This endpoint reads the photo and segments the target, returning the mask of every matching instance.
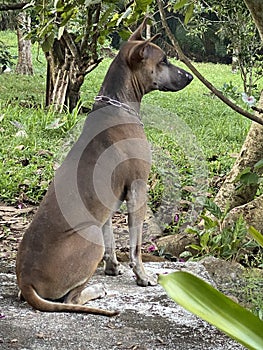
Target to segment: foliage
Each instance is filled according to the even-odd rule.
[[[235,187],[236,191],[238,191],[243,188],[247,186],[256,186],[261,185],[263,181],[262,174],[263,163],[263,159],[261,159],[251,167],[247,167],[240,172],[237,176],[234,181],[236,185]],[[262,191],[262,186],[258,188],[259,195]]]
[[[240,98],[240,92],[238,92],[238,88],[235,86],[234,86],[232,81],[228,82],[225,82],[222,87],[221,90],[224,94],[226,96],[236,101]]]
[[[220,2],[213,0],[204,1],[200,0],[196,1],[192,0],[190,1],[179,0],[170,2],[172,10],[181,11],[185,17],[185,24],[188,24],[189,35],[202,36],[213,26],[217,26],[217,35],[223,39],[228,41],[228,50],[230,54],[234,56],[237,60],[243,82],[243,91],[250,96],[258,92],[258,81],[262,75],[263,68],[262,61],[262,46],[256,26],[243,0],[239,0],[234,3],[225,0]]]
[[[80,89],[84,81],[85,76],[95,69],[102,60],[104,55],[102,48],[106,41],[110,39],[110,35],[117,31],[127,39],[127,31],[123,29],[122,24],[125,20],[127,26],[128,25],[135,22],[138,17],[145,13],[148,5],[151,1],[145,0],[130,2],[113,1],[83,0],[74,1],[70,0],[62,1],[44,1],[37,0],[33,6],[34,18],[32,25],[32,29],[28,36],[33,42],[39,42],[46,55],[48,66],[46,97],[46,105],[52,105],[61,113],[66,105],[71,112],[75,108],[80,98]]]
[[[250,226],[248,230],[250,234],[258,243],[262,248],[263,246],[263,235],[252,226]],[[262,263],[260,267],[263,267],[263,263]]]
[[[2,65],[11,66],[12,64],[13,57],[12,56],[10,53],[8,48],[3,41],[0,40],[0,69]]]
[[[54,174],[54,170],[57,166],[56,161],[57,151],[61,145],[61,141],[65,135],[73,126],[76,122],[77,111],[63,115],[63,120],[60,119],[60,125],[58,122],[58,115],[51,110],[46,112],[43,108],[27,109],[23,110],[20,106],[16,107],[1,105],[1,139],[0,144],[2,151],[0,156],[1,160],[0,170],[2,175],[0,180],[1,196],[1,201],[18,204],[24,202],[39,203],[46,191],[48,185]]]
[[[64,31],[66,30],[73,35],[73,40],[77,42],[84,42],[89,38],[96,45],[93,38],[95,37],[98,44],[103,45],[108,36],[119,28],[119,34],[126,39],[129,33],[119,25],[124,21],[128,25],[134,23],[147,9],[152,0],[143,0],[131,2],[127,1],[122,2],[117,0],[113,1],[105,0],[101,1],[95,0],[86,1],[82,0],[74,1],[70,0],[62,1],[48,1],[44,3],[38,0],[35,3],[34,10],[36,18],[35,24],[30,34],[31,40],[40,42],[44,51],[49,51],[53,44],[55,39],[60,39],[63,35]]]
[[[210,215],[201,214],[201,217],[203,221],[203,228],[187,228],[187,232],[198,236],[200,244],[192,244],[187,247],[196,250],[197,254],[195,257],[198,257],[206,255],[211,255],[220,258],[233,260],[248,264],[249,263],[256,266],[259,266],[262,254],[258,245],[254,240],[250,239],[247,234],[248,232],[245,221],[240,216],[237,220],[231,227],[223,225],[224,220],[227,215],[228,209],[223,212],[220,209],[212,200],[207,199],[205,203],[204,208],[208,211]],[[257,249],[258,253],[253,254],[253,261],[248,262],[246,258],[249,252]],[[187,251],[188,256],[191,254]],[[186,253],[182,253],[183,257]],[[213,217],[210,217],[212,213]]]
[[[248,269],[243,275],[245,282],[242,286],[238,291],[239,293],[238,300],[242,300],[244,305],[242,305],[250,310],[258,317],[263,321],[263,313],[262,284],[262,269]],[[229,292],[232,293],[231,289]]]
[[[187,272],[180,271],[165,275],[159,275],[158,281],[172,299],[186,309],[210,323],[241,343],[249,349],[260,350],[263,340],[262,330],[263,326],[263,322],[249,311],[239,305],[218,291],[210,285],[199,278]]]

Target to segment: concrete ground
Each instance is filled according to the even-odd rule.
[[[102,350],[120,349],[145,350],[161,349],[166,350],[179,349],[188,350],[240,350],[244,348],[205,322],[194,316],[170,300],[161,286],[143,288],[137,286],[131,271],[127,264],[124,275],[115,277],[105,276],[101,267],[92,278],[92,283],[104,283],[108,292],[107,297],[88,303],[97,307],[117,310],[121,312],[119,316],[108,318],[103,316],[60,313],[45,313],[33,310],[27,303],[21,303],[17,297],[17,289],[15,275],[11,273],[0,273],[0,349],[41,350],[49,350],[53,349],[66,350],[70,349],[83,350],[89,349]],[[192,272],[213,284],[204,266],[198,263],[181,263],[160,262],[144,264],[149,273],[168,273],[180,269]]]

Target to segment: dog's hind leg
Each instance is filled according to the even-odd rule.
[[[86,284],[77,287],[68,293],[68,294],[65,298],[64,303],[69,304],[76,304],[83,305],[87,303],[88,301],[101,298],[103,297],[107,294],[103,284],[92,285],[86,286]]]
[[[143,223],[146,211],[146,184],[142,181],[138,180],[133,182],[131,189],[127,195],[128,221],[129,228],[130,244],[130,267],[132,267],[134,273],[135,273],[138,285],[142,286],[155,285],[157,284],[156,278],[152,276],[148,276],[145,271],[142,262],[141,252],[142,236]]]
[[[115,247],[115,243],[112,225],[112,224],[111,216],[106,223],[104,225],[102,229],[103,230],[103,234],[105,250],[104,257],[103,259],[105,263],[105,274],[107,275],[116,276],[121,274],[125,271],[124,270],[123,266],[119,263],[116,256]]]

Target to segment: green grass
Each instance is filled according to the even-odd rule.
[[[238,115],[216,98],[210,94],[208,90],[196,78],[186,89],[174,94],[171,93],[163,94],[158,98],[159,93],[155,93],[146,97],[145,100],[153,105],[160,104],[160,106],[178,115],[189,127],[195,136],[207,159],[211,158],[216,159],[210,166],[210,170],[221,171],[225,172],[233,163],[233,158],[231,158],[231,153],[239,152],[240,146],[244,140],[250,124],[244,117]],[[237,76],[233,76],[229,66],[210,64],[199,64],[198,67],[203,74],[219,88],[223,85],[224,81],[228,81],[234,78],[238,81]],[[215,79],[215,75],[221,79]],[[216,160],[219,158],[220,163]],[[237,84],[241,82],[236,81]]]
[[[263,320],[263,301],[262,297],[263,285],[263,281],[262,276],[263,278],[262,270],[258,269],[254,269],[250,270],[247,270],[245,276],[245,286],[239,292],[239,293],[243,293],[243,295],[239,296],[240,300],[244,300],[244,306],[245,306],[251,310],[262,320]]]
[[[34,109],[22,108],[18,106],[9,105],[5,106],[1,105],[1,136],[0,140],[1,154],[0,170],[1,174],[0,182],[1,194],[1,200],[8,203],[31,202],[36,203],[40,201],[54,172],[53,169],[53,156],[55,153],[56,147],[60,141],[61,133],[53,132],[45,129],[49,119],[47,113],[40,109]]]

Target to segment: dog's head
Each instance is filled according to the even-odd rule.
[[[161,35],[159,33],[151,38],[146,40],[142,37],[142,33],[146,26],[146,18],[139,27],[130,37],[125,46],[125,55],[127,58],[127,62],[130,68],[137,77],[141,84],[143,84],[145,93],[155,90],[166,91],[178,91],[184,88],[192,81],[193,77],[191,74],[180,68],[170,63],[162,49],[152,42]]]

